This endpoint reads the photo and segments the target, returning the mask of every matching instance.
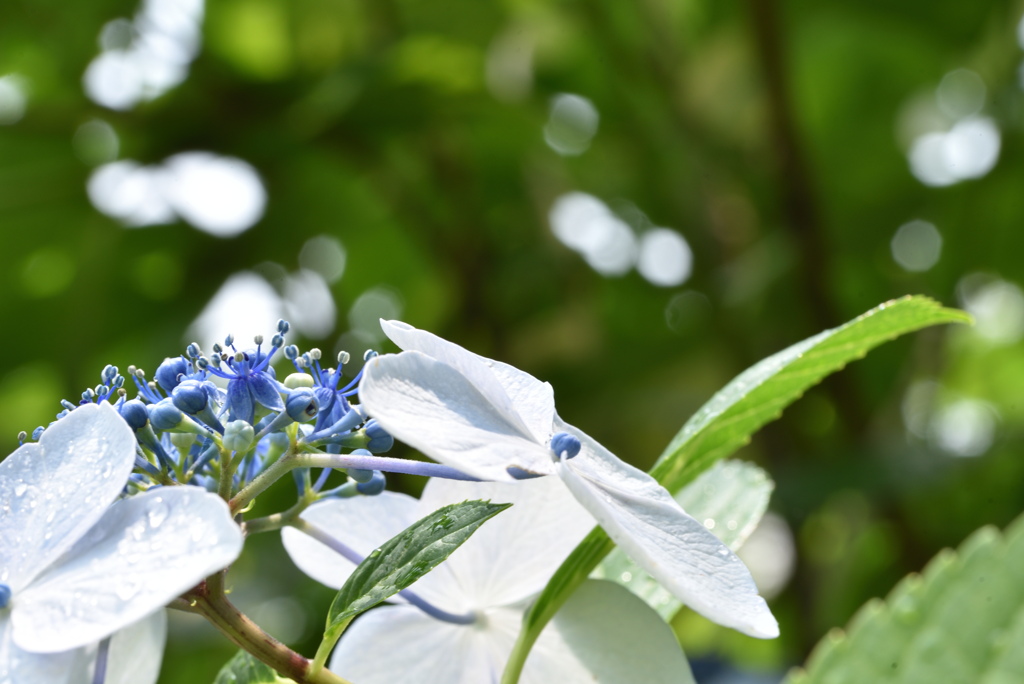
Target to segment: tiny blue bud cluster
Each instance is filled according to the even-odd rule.
[[[301,354],[297,346],[284,344],[290,325],[282,320],[267,346],[262,335],[254,338],[254,348],[238,349],[231,334],[208,355],[196,343],[188,344],[183,355],[163,359],[150,382],[142,369],[130,366],[126,375],[137,389],[135,398],[129,398],[124,377],[115,366],[107,365],[100,374],[101,384],[82,393],[80,404],[106,401],[112,404],[135,434],[139,446],[135,469],[126,491],[130,494],[155,486],[173,484],[197,485],[228,495],[245,487],[287,452],[379,454],[392,448],[393,438],[351,401],[357,395],[362,373],[343,383],[343,366],[351,359],[347,353],[338,354],[336,368],[321,366],[321,352],[315,348]],[[349,473],[324,467],[314,481],[306,467],[295,473],[300,495],[312,493],[314,498],[379,494],[386,485],[382,472],[355,468]],[[280,350],[297,372],[280,382],[272,363]],[[340,472],[346,478],[344,483],[325,489],[332,472]],[[63,400],[59,420],[77,405]],[[31,433],[31,439],[38,442],[45,428],[39,427]],[[18,440],[25,442],[30,435],[21,433]]]

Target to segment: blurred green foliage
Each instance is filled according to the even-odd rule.
[[[795,576],[773,604],[784,634],[777,642],[757,643],[682,614],[674,623],[691,657],[717,653],[772,672],[801,661],[820,635],[982,524],[1005,525],[1024,508],[1024,461],[1019,455],[1024,424],[1024,298],[1021,294],[1024,208],[1017,194],[1024,173],[1019,2],[862,3],[551,0],[417,2],[406,0],[210,0],[205,7],[200,50],[182,83],[150,101],[117,112],[90,101],[81,84],[106,24],[141,11],[139,0],[9,0],[0,6],[0,141],[0,313],[7,322],[0,378],[0,443],[9,453],[18,431],[50,421],[60,397],[74,399],[106,363],[151,369],[184,346],[183,333],[230,274],[253,269],[282,291],[306,241],[322,234],[339,239],[347,255],[344,275],[330,286],[339,318],[332,332],[303,342],[334,353],[365,338],[343,337],[361,295],[374,289],[398,298],[401,318],[553,382],[560,413],[626,459],[647,469],[689,415],[730,378],[760,358],[899,295],[920,292],[977,314],[975,330],[929,330],[885,348],[812,391],[740,454],[761,464],[778,483],[772,506],[792,527],[798,554]],[[255,227],[230,239],[210,236],[183,222],[129,229],[94,208],[85,189],[98,164],[112,160],[108,129],[116,133],[116,158],[154,165],[179,152],[201,150],[246,160],[267,187],[267,210]],[[693,274],[679,286],[658,287],[636,273],[602,276],[552,234],[548,215],[555,200],[573,190],[599,197],[640,233],[664,225],[684,235],[693,251]],[[272,536],[252,538],[232,576],[238,603],[309,655],[332,593],[299,576]],[[998,162],[976,178],[936,188],[911,174],[907,153],[922,134],[955,126],[955,108],[936,89],[959,68],[973,72],[984,85],[981,115],[999,130]],[[173,629],[162,683],[210,681],[235,649],[210,629]],[[596,134],[583,154],[563,157],[544,141],[552,99],[562,92],[585,96],[601,116]],[[942,237],[941,256],[929,270],[908,272],[893,257],[892,239],[900,226],[916,218],[934,224]],[[291,503],[284,487],[258,502],[268,512]],[[416,491],[415,479],[394,478],[397,486]]]

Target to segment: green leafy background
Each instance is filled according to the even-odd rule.
[[[24,117],[0,128],[0,313],[6,321],[0,377],[0,454],[13,449],[17,432],[49,421],[60,397],[74,399],[106,363],[151,369],[184,346],[183,332],[230,274],[254,269],[274,284],[298,268],[300,248],[315,235],[335,236],[348,253],[344,275],[330,287],[339,315],[331,333],[301,343],[359,354],[368,341],[346,334],[367,290],[391,293],[404,319],[553,382],[560,414],[639,467],[650,468],[686,420],[731,378],[764,357],[895,297],[918,292],[977,313],[978,326],[935,328],[887,345],[809,393],[737,454],[763,467],[776,484],[771,506],[791,529],[797,554],[794,576],[772,603],[784,635],[774,642],[754,642],[682,612],[674,623],[690,657],[710,667],[722,659],[774,677],[804,659],[818,640],[904,576],[986,523],[1003,528],[1024,508],[1023,302],[1024,207],[1018,193],[1024,170],[1018,2],[863,3],[553,0],[415,2],[410,0],[208,0],[199,54],[182,85],[130,111],[111,112],[86,98],[81,80],[105,23],[138,12],[137,0],[11,0],[0,4],[0,75],[18,74],[28,95]],[[241,158],[256,167],[269,193],[265,216],[235,239],[217,239],[183,223],[128,230],[92,207],[84,189],[97,160],[74,138],[82,123],[106,121],[119,137],[118,157],[152,165],[180,151],[205,150]],[[638,229],[663,225],[682,233],[693,249],[693,274],[680,286],[658,287],[634,272],[604,277],[552,235],[547,216],[555,199],[571,190],[598,196]],[[905,132],[916,111],[935,112],[937,87],[957,68],[974,71],[986,86],[983,111],[1002,133],[998,164],[983,177],[940,188],[925,186],[908,171]],[[286,560],[274,534],[252,538],[231,577],[233,599],[271,631],[311,656],[333,592],[306,579]],[[186,617],[175,616],[162,683],[211,681],[234,651],[228,642]],[[553,96],[566,91],[590,98],[602,118],[589,151],[562,158],[545,144],[542,132]],[[934,223],[944,240],[940,259],[925,273],[907,272],[894,261],[890,243],[899,226],[916,218]],[[288,482],[259,500],[257,514],[287,507],[293,489]],[[492,75],[524,50],[530,56],[526,81]],[[397,476],[390,485],[416,493],[422,482]]]

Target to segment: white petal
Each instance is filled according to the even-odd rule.
[[[512,481],[506,468],[515,467],[540,474],[553,474],[553,467],[548,446],[538,443],[515,414],[495,404],[457,369],[418,352],[404,352],[375,358],[366,364],[360,390],[360,397],[369,414],[396,438],[418,449],[431,458],[482,479]]]
[[[512,366],[472,353],[460,346],[425,331],[419,330],[403,322],[382,320],[381,325],[386,335],[401,348],[408,351],[418,351],[454,367],[464,373],[469,379],[480,387],[483,394],[491,396],[481,385],[490,386],[491,380],[487,378],[479,379],[484,375],[479,367],[481,363],[489,369],[511,402],[511,406],[534,435],[536,441],[543,443],[550,439],[552,423],[555,411],[553,393],[551,386]]]
[[[131,429],[108,403],[83,405],[47,428],[38,443],[25,444],[0,463],[0,499],[5,505],[0,521],[0,583],[8,584],[16,597],[23,588],[81,537],[103,514],[105,509],[121,492],[134,464],[135,440]]]
[[[611,538],[642,568],[685,604],[713,621],[759,638],[775,638],[778,634],[778,626],[766,603],[759,595],[748,570],[739,559],[701,523],[686,514],[666,490],[647,474],[621,461],[581,431],[558,421],[563,430],[578,435],[583,445],[580,455],[559,464],[559,475],[580,502],[599,522]]]
[[[428,481],[421,500],[421,515],[445,505],[471,499],[491,500],[495,503],[513,503],[512,507],[484,523],[445,563],[455,576],[470,609],[480,609],[517,603],[541,591],[558,567],[595,524],[593,517],[583,509],[559,479],[553,476],[512,483],[487,483],[465,482],[433,478]]]
[[[64,650],[97,641],[160,608],[210,574],[228,565],[239,555],[243,539],[223,499],[192,486],[164,487],[113,504],[102,518],[71,550],[13,600],[14,641],[22,648],[42,653]]]
[[[301,514],[301,518],[313,524],[351,548],[363,557],[417,520],[417,500],[407,495],[384,490],[379,496],[362,496],[349,499],[329,499],[314,504]],[[287,527],[282,530],[282,541],[287,552],[298,567],[313,579],[334,589],[340,589],[356,566],[332,549],[295,528]]]
[[[167,629],[167,612],[161,609],[133,624],[115,633],[111,638],[106,677],[104,684],[155,684],[159,676],[166,639]]]
[[[95,657],[95,646],[74,649],[69,652],[41,654],[24,651],[12,642],[10,620],[5,617],[0,617],[0,684],[91,684],[91,665]]]
[[[416,608],[402,605],[377,608],[359,617],[343,635],[331,658],[330,669],[342,677],[359,684],[394,684],[398,682],[415,682],[419,684],[488,684],[499,681],[512,642],[505,632],[474,626],[455,625],[430,618]]]
[[[555,682],[597,682],[601,684],[693,684],[693,678],[687,661],[671,629],[656,612],[626,589],[612,582],[588,580],[578,588],[545,629],[527,660],[524,669],[523,684]],[[575,672],[568,676],[565,671],[571,668]]]

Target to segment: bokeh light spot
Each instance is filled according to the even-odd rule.
[[[306,241],[300,251],[298,259],[301,267],[319,273],[327,282],[332,284],[338,281],[344,273],[347,255],[342,243],[336,237],[325,235],[318,235]]]
[[[364,334],[372,339],[383,340],[383,333],[380,327],[380,319],[390,320],[400,318],[404,307],[403,303],[398,294],[386,287],[374,287],[362,293],[351,306],[348,315],[350,329]]]
[[[911,272],[923,272],[932,268],[938,261],[941,255],[942,243],[941,235],[935,226],[927,221],[915,220],[902,225],[896,232],[890,243],[892,258],[905,270]]]
[[[681,284],[689,278],[692,270],[692,251],[684,237],[671,229],[663,228],[654,228],[644,233],[640,238],[639,255],[637,261],[637,270],[652,284],[664,287],[673,287]]]
[[[959,399],[939,409],[933,417],[931,427],[931,437],[934,444],[951,456],[970,457],[982,455],[990,448],[994,439],[996,426],[996,415],[993,408],[988,403],[973,399]]]
[[[598,111],[590,100],[579,95],[562,93],[552,99],[548,120],[544,128],[544,138],[547,144],[561,156],[577,156],[589,149],[592,140],[598,129],[599,119]]]
[[[637,256],[637,240],[631,227],[615,215],[600,199],[584,193],[572,192],[558,198],[550,210],[549,220],[555,236],[569,247],[580,253],[592,268],[603,275],[610,276],[623,275],[633,267]]]
[[[975,319],[975,325],[972,330],[979,336],[992,344],[1001,345],[1013,344],[1024,338],[1024,293],[1017,284],[982,274],[971,274],[963,278],[958,284],[957,288],[962,307],[968,311]]]
[[[165,198],[162,186],[163,180],[160,169],[141,165],[131,160],[123,160],[102,165],[92,173],[87,184],[87,193],[92,203],[99,211],[120,221],[127,227],[136,227],[172,223],[175,219],[174,211]]]
[[[302,335],[312,338],[321,338],[331,333],[334,329],[336,321],[336,310],[332,294],[327,283],[321,275],[314,270],[303,269],[285,279],[284,290],[285,307],[289,321],[294,324]]]
[[[111,162],[117,158],[120,147],[120,141],[112,126],[108,123],[98,119],[94,119],[83,124],[78,127],[72,139],[72,144],[76,154],[80,160],[89,165],[94,166]]]
[[[267,335],[276,330],[277,321],[284,317],[284,307],[280,297],[271,285],[262,277],[252,271],[244,271],[231,275],[210,300],[186,332],[186,342],[197,341],[207,353],[214,343],[222,343],[225,336],[230,333],[234,335],[240,348],[250,347],[255,335]]]
[[[174,210],[185,220],[200,230],[219,237],[232,237],[250,229],[262,216],[266,201],[266,192],[254,168],[240,159],[220,156],[205,152],[188,152],[175,155],[165,161],[164,192]]]
[[[986,87],[980,76],[975,72],[965,69],[957,69],[946,74],[941,81],[936,92],[936,96],[938,104],[943,113],[953,119],[959,119],[975,115],[983,108],[986,96]]]
[[[0,77],[0,125],[8,125],[13,124],[21,120],[25,113],[28,101],[25,82],[20,76],[12,74]]]

